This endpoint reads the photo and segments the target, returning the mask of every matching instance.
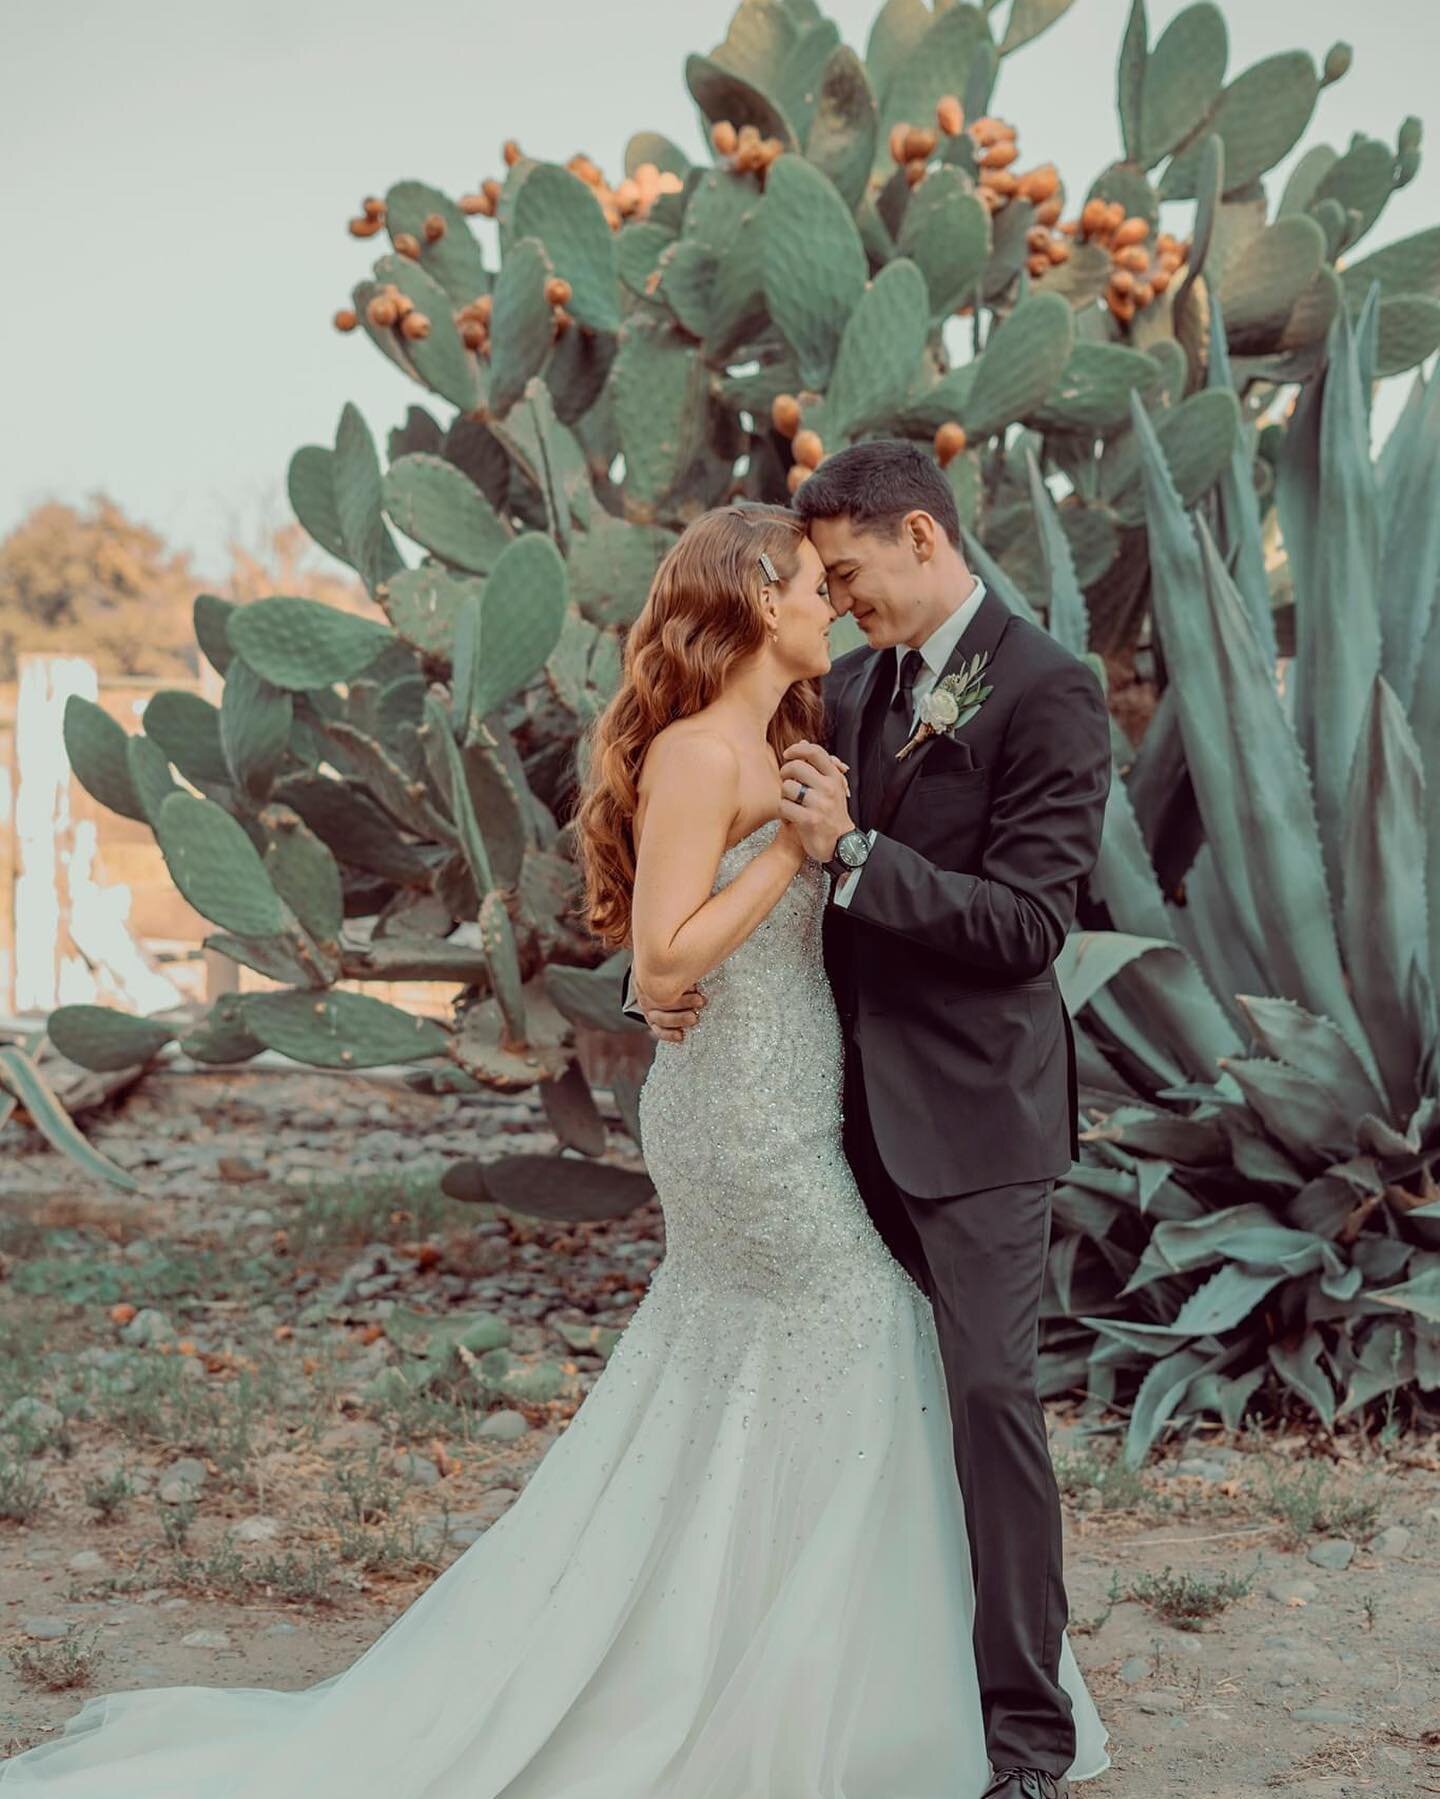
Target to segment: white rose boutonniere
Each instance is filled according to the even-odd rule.
[[[911,738],[897,753],[896,760],[903,760],[928,739],[937,735],[952,735],[973,717],[993,688],[983,680],[983,672],[989,660],[989,652],[980,652],[958,671],[944,677],[920,703],[918,724]]]

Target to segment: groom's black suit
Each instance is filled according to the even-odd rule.
[[[975,1645],[991,1763],[1067,1772],[1076,1748],[1070,1703],[1057,1678],[1065,1620],[1059,1501],[1036,1384],[1039,1303],[1049,1245],[1051,1187],[1077,1154],[1074,1041],[1052,969],[1098,851],[1112,761],[1105,698],[1089,668],[988,591],[947,664],[947,674],[985,650],[991,694],[955,737],[934,737],[900,763],[880,753],[880,730],[898,667],[894,650],[859,649],[837,661],[825,681],[827,744],[850,767],[854,816],[879,833],[847,904],[826,907],[824,953],[846,1036],[845,1147],[867,1206],[889,1245],[931,1297],[944,1362],[976,1584]]]

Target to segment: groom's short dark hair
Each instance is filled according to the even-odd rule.
[[[915,443],[897,439],[877,439],[854,444],[827,457],[795,492],[791,506],[807,524],[814,519],[848,518],[857,531],[894,537],[906,513],[919,509],[931,514],[955,548],[961,545],[958,509],[949,482],[935,461]]]

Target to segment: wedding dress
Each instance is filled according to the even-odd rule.
[[[640,1103],[645,1152],[666,1217],[666,1255],[599,1380],[515,1504],[344,1671],[300,1691],[184,1685],[95,1695],[51,1739],[0,1766],[3,1799],[373,1799],[977,1799],[989,1777],[972,1643],[973,1582],[940,1356],[929,1304],[874,1228],[841,1151],[841,1037],[820,953],[825,874],[808,862],[766,920],[709,978],[702,1022],[683,1044],[660,1043]],[[1110,1765],[1106,1734],[1066,1638],[1060,1671],[1078,1726],[1072,1778],[1089,1779]],[[773,820],[725,851],[715,884],[724,885],[777,827]]]

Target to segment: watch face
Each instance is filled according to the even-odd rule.
[[[842,836],[837,845],[837,855],[848,867],[856,867],[864,862],[868,848],[868,842],[863,832],[853,831]]]

